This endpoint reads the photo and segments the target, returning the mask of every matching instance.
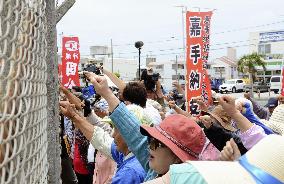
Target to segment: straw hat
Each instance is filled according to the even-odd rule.
[[[221,123],[221,126],[227,130],[235,132],[237,130],[232,126],[231,122],[231,118],[225,111],[222,107],[223,106],[220,105],[216,106],[210,113],[209,111],[210,116],[211,116],[217,120],[220,125]]]
[[[274,110],[269,120],[270,121],[262,120],[261,120],[264,124],[270,128],[275,132],[281,135],[284,135],[284,104],[280,104],[282,105],[278,105]]]

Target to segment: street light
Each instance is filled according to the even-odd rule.
[[[139,41],[135,42],[135,47],[138,49],[139,53],[139,80],[141,80],[140,75],[141,77],[140,72],[141,72],[140,69],[140,61],[141,49],[144,44],[142,41]]]

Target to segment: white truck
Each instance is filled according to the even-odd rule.
[[[227,80],[226,82],[219,86],[219,92],[222,93],[227,92],[225,93],[230,92],[235,93],[239,91],[244,91],[246,85],[243,79],[230,79],[232,80]]]

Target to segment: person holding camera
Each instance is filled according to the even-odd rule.
[[[141,77],[141,79],[143,82],[147,91],[147,98],[150,99],[157,101],[163,107],[165,107],[164,99],[164,95],[162,90],[162,86],[159,80],[160,76],[160,74],[158,73],[154,73],[152,68],[150,68],[148,69],[143,71]]]

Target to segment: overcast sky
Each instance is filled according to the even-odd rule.
[[[249,47],[243,45],[248,45],[249,32],[260,31],[284,29],[284,0],[186,0],[85,0],[77,0],[74,5],[57,25],[58,37],[60,42],[61,33],[66,36],[71,35],[79,36],[82,55],[89,55],[89,47],[93,45],[110,45],[110,39],[113,39],[114,51],[114,57],[119,57],[132,58],[137,55],[137,50],[134,46],[135,41],[142,40],[144,44],[142,51],[142,56],[151,55],[156,57],[158,61],[166,61],[175,59],[176,53],[181,55],[183,46],[182,37],[182,9],[174,6],[182,5],[187,6],[187,10],[198,11],[196,7],[200,7],[201,12],[216,9],[213,14],[211,25],[211,44],[210,59],[226,55],[226,47],[231,46],[237,46],[237,55],[240,56],[249,52]],[[59,0],[59,4],[64,0]]]

